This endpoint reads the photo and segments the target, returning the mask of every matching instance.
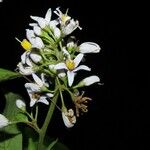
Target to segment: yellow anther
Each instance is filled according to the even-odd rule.
[[[73,60],[66,60],[66,65],[69,70],[73,70],[75,68],[75,64]]]
[[[21,43],[21,46],[26,50],[28,51],[31,50],[32,46],[30,42],[28,40],[24,39],[23,40]]]

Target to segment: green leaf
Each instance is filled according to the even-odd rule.
[[[68,148],[63,144],[61,142],[57,142],[52,148],[51,150],[69,150],[69,148]]]
[[[19,73],[8,70],[1,68],[0,69],[0,82],[12,79],[19,77],[23,76]]]
[[[1,128],[0,135],[0,150],[13,150],[11,149],[18,150],[22,150],[22,135],[18,126],[19,125],[14,124],[12,125],[10,125],[2,129]],[[12,121],[13,119],[14,121],[16,116],[19,112],[19,110],[16,106],[16,99],[22,99],[19,95],[15,94],[10,92],[11,93],[7,93],[5,94],[6,102],[6,107],[5,107],[3,115],[7,117],[8,119]]]
[[[57,139],[51,138],[47,136],[46,137],[44,143],[44,148],[47,150],[69,150],[66,146]]]
[[[52,150],[52,149],[54,146],[58,141],[58,139],[57,139],[52,142],[50,144],[47,149],[48,150]]]

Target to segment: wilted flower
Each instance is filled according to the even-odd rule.
[[[88,110],[87,106],[88,107],[87,105],[88,101],[93,100],[89,97],[84,97],[83,94],[84,96],[84,91],[82,94],[74,97],[74,102],[76,110],[76,114],[78,118],[79,117],[80,111],[85,112],[89,111]]]
[[[67,112],[67,109],[63,109],[62,112],[62,116],[64,123],[67,128],[69,128],[73,127],[76,122],[76,116],[74,115],[74,111],[71,109],[70,108]]]

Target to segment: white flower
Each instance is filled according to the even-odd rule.
[[[100,78],[97,76],[93,75],[93,76],[88,77],[82,80],[81,82],[82,82],[84,86],[88,86],[97,82],[100,82]]]
[[[45,18],[34,16],[30,16],[35,22],[36,20],[38,24],[42,29],[49,25],[51,18],[52,12],[50,7],[47,11],[47,14],[46,12]]]
[[[90,71],[91,69],[88,67],[84,65],[82,65],[78,66],[81,61],[83,57],[83,54],[78,54],[74,60],[69,59],[65,61],[67,62],[65,63],[60,63],[56,64],[54,68],[57,70],[62,69],[66,69],[67,71],[68,83],[70,87],[72,85],[74,80],[75,74],[77,71],[82,70]]]
[[[69,21],[71,18],[71,17],[67,15],[67,10],[65,14],[64,14],[60,11],[59,7],[55,9],[57,10],[54,11],[55,14],[59,16],[59,20],[61,25],[64,26],[68,20]]]
[[[19,109],[24,110],[25,110],[26,105],[21,99],[17,99],[16,101],[16,105]]]
[[[54,97],[53,96],[53,94],[49,93],[43,94],[45,95],[41,94],[42,90],[41,92],[42,88],[46,87],[45,88],[48,86],[45,82],[43,77],[41,80],[37,75],[33,73],[32,76],[35,82],[36,83],[26,83],[25,86],[29,95],[30,99],[30,107],[33,107],[36,103],[40,102],[45,104],[48,105],[49,103],[47,99],[48,98]]]
[[[91,42],[86,42],[82,43],[79,47],[79,52],[84,53],[96,53],[100,52],[101,49],[99,45],[95,43]]]
[[[0,114],[0,128],[2,128],[8,125],[9,125],[10,122],[9,121],[4,115]]]
[[[62,32],[64,35],[68,35],[72,33],[76,28],[79,28],[81,30],[82,29],[79,25],[79,21],[78,20],[74,21],[74,19],[71,19],[69,23],[70,24],[65,25],[67,26],[62,26]]]
[[[64,123],[67,128],[69,128],[73,127],[76,122],[76,116],[74,115],[74,111],[71,109],[70,109],[67,111],[66,109],[62,111],[62,116]]]

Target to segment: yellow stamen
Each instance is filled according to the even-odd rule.
[[[73,70],[75,68],[75,64],[73,60],[66,60],[66,65],[69,70]]]
[[[28,40],[24,39],[23,40],[21,43],[21,46],[26,50],[28,51],[31,50],[32,46],[30,42]]]

